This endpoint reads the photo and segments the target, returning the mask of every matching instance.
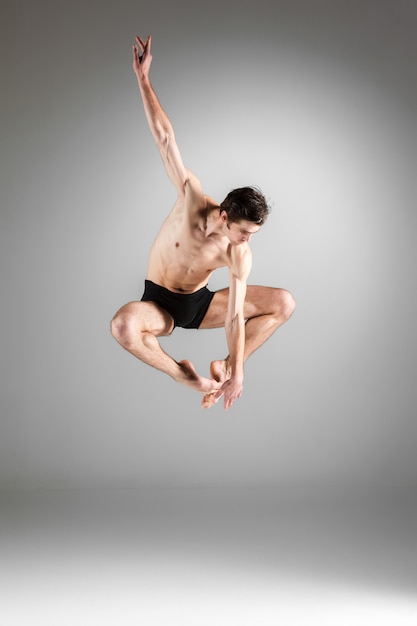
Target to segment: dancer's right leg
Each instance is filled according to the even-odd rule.
[[[169,335],[173,331],[174,325],[172,317],[164,310],[153,302],[130,302],[122,307],[116,314],[111,322],[111,331],[113,336],[126,350],[145,363],[167,374],[180,383],[191,387],[202,393],[214,392],[221,387],[219,382],[202,377],[198,375],[192,363],[188,360],[176,361],[161,348],[157,337]]]

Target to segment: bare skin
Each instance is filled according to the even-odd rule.
[[[213,361],[210,366],[210,378],[201,377],[187,358],[177,362],[162,349],[157,338],[172,333],[175,323],[170,314],[153,302],[129,302],[117,312],[112,321],[112,334],[121,345],[137,358],[167,374],[180,383],[188,386],[203,394],[202,407],[208,409],[224,397],[224,408],[228,410],[243,393],[244,362],[261,345],[291,316],[295,305],[291,294],[283,289],[246,285],[253,259],[248,241],[261,229],[259,225],[247,220],[230,222],[227,215],[214,200],[204,193],[197,177],[183,164],[170,120],[162,108],[150,82],[149,73],[152,58],[150,36],[145,41],[138,37],[133,48],[133,68],[136,74],[147,120],[169,177],[177,189],[177,201],[163,223],[151,249],[147,274],[147,279],[173,292],[191,294],[206,285],[212,273],[220,267],[229,267],[229,287],[216,293],[199,328],[205,329],[225,327],[229,355],[224,359]]]

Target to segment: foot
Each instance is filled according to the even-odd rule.
[[[209,394],[214,393],[221,387],[221,383],[214,379],[211,380],[198,375],[194,365],[188,360],[183,360],[178,363],[182,371],[180,376],[176,381],[189,386],[202,393]]]
[[[230,378],[231,374],[229,369],[227,360],[218,360],[212,362],[210,366],[210,373],[213,379],[219,383],[221,388],[224,382]],[[218,389],[208,393],[203,397],[202,404],[202,408],[207,409],[214,405],[219,401],[223,394],[222,394],[215,398]]]

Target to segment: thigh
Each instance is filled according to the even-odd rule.
[[[252,285],[248,285],[247,288],[244,306],[244,317],[246,320],[261,315],[272,313],[274,309],[274,304],[279,296],[279,292],[284,291],[276,288]],[[229,288],[225,288],[216,292],[214,296],[207,312],[199,328],[202,329],[217,328],[224,327],[228,308]]]
[[[157,336],[162,336],[171,334],[174,328],[174,321],[171,315],[154,302],[150,301],[133,301],[125,305],[117,312],[116,316],[125,320],[128,324],[139,332],[144,331],[148,331]]]

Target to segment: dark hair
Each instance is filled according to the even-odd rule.
[[[246,220],[262,226],[265,221],[269,212],[269,208],[265,197],[259,189],[255,187],[244,187],[234,189],[228,193],[226,197],[220,205],[220,211],[226,211],[229,222],[238,222],[241,220]]]

